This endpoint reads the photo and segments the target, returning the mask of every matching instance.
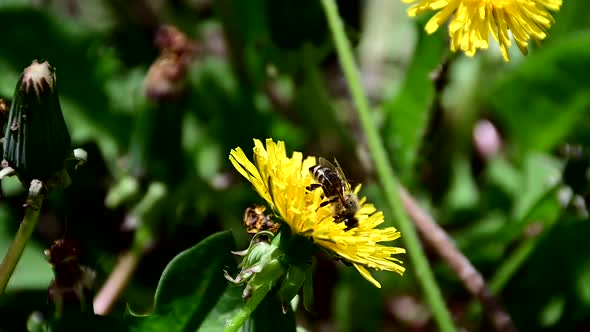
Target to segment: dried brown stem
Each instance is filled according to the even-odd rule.
[[[456,274],[469,292],[473,295],[478,298],[482,305],[484,311],[493,325],[496,331],[516,331],[510,316],[506,313],[492,294],[483,277],[465,256],[457,248],[449,236],[436,222],[427,212],[423,210],[406,190],[402,188],[400,193],[405,209],[424,239],[447,263]]]

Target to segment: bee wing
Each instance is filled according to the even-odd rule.
[[[337,172],[337,170],[335,166],[329,161],[322,157],[319,157],[318,159],[318,163],[320,166],[328,168]]]
[[[319,157],[319,165],[323,167],[327,168],[335,172],[341,180],[343,182],[347,182],[346,178],[341,168],[336,159],[334,159],[336,165],[333,164],[329,161],[322,157]]]
[[[326,159],[322,157],[319,157],[318,160],[318,165],[324,168],[330,169],[331,170],[337,174],[340,179],[342,179],[340,176],[340,172],[331,162]],[[329,181],[331,185],[333,185],[329,179],[325,179]],[[339,195],[342,199],[342,194],[340,194]]]
[[[334,159],[334,161],[336,165],[334,168],[337,173],[341,179],[343,183],[343,190],[344,192],[348,192],[352,191],[351,186],[346,177],[341,167],[336,159]]]
[[[321,166],[329,169],[336,173],[340,181],[341,185],[341,190],[339,190],[338,195],[341,201],[345,200],[344,194],[350,190],[350,184],[348,183],[344,174],[335,158],[336,166],[329,161],[322,157],[318,157],[318,164]]]

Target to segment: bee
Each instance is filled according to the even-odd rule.
[[[308,188],[309,191],[322,187],[325,199],[319,206],[322,207],[332,203],[334,222],[339,223],[344,222],[346,226],[346,231],[358,226],[358,220],[355,216],[360,207],[358,198],[352,189],[336,159],[335,160],[335,165],[320,156],[318,165],[312,166],[309,170],[313,177],[318,183],[311,184]]]

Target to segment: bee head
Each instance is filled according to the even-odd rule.
[[[351,230],[353,228],[358,227],[359,223],[358,219],[355,217],[354,216],[346,218],[343,220],[346,226],[345,231]]]
[[[360,208],[357,196],[353,193],[346,193],[344,196],[343,205],[344,209],[348,211],[353,214],[357,212]]]

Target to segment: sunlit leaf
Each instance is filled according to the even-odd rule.
[[[207,314],[212,308],[212,304],[217,302],[226,288],[227,284],[223,271],[235,264],[230,251],[234,249],[234,242],[231,232],[227,231],[212,235],[193,247],[177,255],[168,265],[162,274],[155,296],[153,313],[146,318],[138,318],[133,331],[196,331]]]

